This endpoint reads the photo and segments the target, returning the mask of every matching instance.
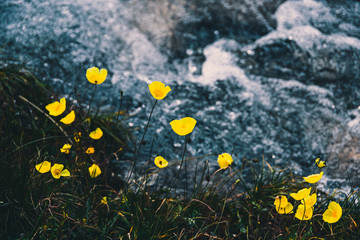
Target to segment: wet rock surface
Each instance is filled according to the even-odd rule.
[[[321,157],[328,162],[326,173],[329,178],[350,179],[353,186],[359,186],[359,171],[360,151],[359,146],[360,114],[360,24],[358,20],[360,9],[360,1],[303,0],[219,1],[159,1],[117,0],[79,1],[6,0],[0,3],[0,43],[3,47],[2,56],[23,60],[65,97],[72,99],[77,98],[73,90],[83,94],[91,91],[85,77],[85,70],[92,65],[109,69],[108,80],[99,87],[95,99],[95,104],[105,111],[116,111],[120,103],[120,91],[124,91],[123,108],[128,109],[131,116],[126,123],[131,127],[136,127],[135,136],[141,136],[154,101],[148,92],[147,84],[155,80],[162,81],[171,86],[172,90],[166,98],[157,104],[140,158],[139,168],[150,158],[161,155],[172,162],[180,160],[185,139],[173,134],[169,124],[171,120],[191,116],[198,121],[188,146],[187,157],[234,151],[235,165],[239,166],[244,158],[267,159],[271,164],[282,165],[290,163],[302,174],[314,173],[314,158]],[[217,169],[216,155],[189,162],[188,167],[193,177],[197,161],[199,171],[207,160],[211,170]],[[120,174],[127,175],[124,170],[132,156],[130,152],[119,160],[112,161]],[[172,177],[177,170],[174,166],[162,171],[164,179]],[[86,94],[78,102],[86,102],[92,94]]]

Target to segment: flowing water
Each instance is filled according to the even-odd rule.
[[[360,133],[360,2],[353,0],[342,1],[324,0],[262,0],[222,1],[208,0],[187,1],[143,0],[3,0],[0,4],[0,43],[3,47],[2,56],[21,60],[33,68],[62,95],[71,99],[73,90],[88,92],[89,84],[85,77],[86,68],[96,66],[110,70],[107,81],[99,87],[95,99],[96,104],[104,111],[116,111],[120,103],[120,91],[124,92],[122,109],[127,109],[132,117],[125,123],[135,129],[142,128],[134,134],[141,136],[154,100],[148,92],[147,84],[153,81],[161,81],[171,86],[172,90],[166,98],[159,102],[154,112],[140,159],[146,161],[149,157],[151,143],[154,138],[152,158],[159,154],[172,162],[180,160],[185,139],[173,134],[169,124],[171,120],[189,116],[198,121],[188,146],[187,157],[234,151],[235,166],[240,166],[245,159],[265,159],[273,165],[291,164],[301,174],[315,173],[314,160],[319,157],[327,161],[326,176],[327,186],[340,187],[344,183],[359,187]],[[120,161],[114,160],[119,172],[124,172],[125,163],[132,155],[124,155]],[[201,165],[208,159],[211,169],[217,169],[216,155],[197,160]],[[174,175],[174,169],[164,169],[164,175],[169,176]],[[188,163],[188,169],[195,169],[195,160]]]

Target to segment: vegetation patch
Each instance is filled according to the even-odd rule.
[[[174,132],[185,139],[182,156],[177,162],[166,160],[166,156],[157,156],[148,164],[148,170],[144,174],[136,168],[144,137],[150,124],[152,113],[156,105],[166,100],[167,94],[176,94],[171,87],[156,81],[149,85],[149,92],[154,98],[154,103],[142,136],[133,149],[129,147],[132,139],[131,132],[123,122],[128,116],[122,108],[114,113],[99,113],[93,99],[102,82],[106,81],[107,70],[94,67],[87,69],[86,76],[89,82],[89,89],[83,93],[72,93],[64,97],[59,97],[33,75],[29,69],[16,62],[0,60],[0,239],[216,239],[359,239],[359,191],[353,188],[350,193],[343,193],[340,189],[330,195],[317,189],[317,182],[323,177],[326,161],[318,159],[314,160],[314,174],[307,176],[295,176],[290,165],[275,169],[264,159],[260,161],[243,159],[241,167],[233,167],[233,152],[219,153],[217,160],[220,169],[207,175],[198,176],[194,189],[188,186],[187,166],[187,147],[191,142],[191,133],[196,130],[197,120],[189,116],[173,120],[168,125]],[[178,166],[174,182],[164,184],[163,188],[149,188],[149,179],[164,169]],[[124,152],[130,152],[134,157],[126,178],[121,178],[112,169],[109,159],[123,160]],[[185,184],[181,192],[173,188],[180,177],[185,172]],[[82,104],[77,101],[81,94],[90,94],[90,101]],[[243,178],[244,170],[252,173],[251,177]]]

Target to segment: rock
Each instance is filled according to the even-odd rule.
[[[285,0],[261,0],[257,1],[247,0],[236,1],[230,0],[219,1],[215,0],[205,0],[189,1],[185,0],[173,1],[152,0],[146,1],[132,0],[127,2],[125,6],[132,9],[125,17],[147,35],[151,42],[160,48],[163,53],[172,57],[186,57],[186,50],[202,48],[217,39],[225,37],[230,37],[240,42],[250,42],[270,32],[277,26],[273,14],[277,8]]]
[[[240,51],[239,55],[244,57],[244,53],[250,52],[253,54],[245,54],[245,61],[239,62],[240,67],[247,68],[249,73],[269,77],[288,79],[297,79],[305,83],[315,83],[320,85],[330,82],[342,81],[356,82],[360,77],[360,37],[357,33],[360,29],[359,23],[349,19],[353,11],[359,12],[360,10],[351,10],[349,15],[342,16],[339,12],[338,16],[350,20],[341,27],[338,26],[344,21],[331,13],[338,10],[330,8],[338,6],[332,3],[329,7],[326,3],[304,0],[302,1],[289,1],[280,6],[275,14],[278,24],[276,31],[273,31],[267,35],[259,39],[252,45],[246,47]],[[359,3],[353,2],[354,9],[359,9]],[[350,30],[351,34],[347,35]],[[341,10],[345,10],[342,6]]]

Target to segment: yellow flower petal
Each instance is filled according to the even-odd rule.
[[[88,154],[93,154],[95,151],[93,147],[90,147],[86,149],[88,150],[84,151]]]
[[[99,128],[95,129],[97,130],[91,132],[89,135],[89,137],[96,140],[101,138],[103,135],[103,133],[101,129]]]
[[[71,149],[72,145],[68,144],[64,144],[62,148],[59,150],[62,152],[68,154],[70,149]]]
[[[168,86],[165,87],[165,84],[161,82],[157,81],[153,81],[149,86],[149,90],[153,97],[158,100],[161,100],[166,97],[166,96],[171,90],[172,89]]]
[[[154,161],[155,165],[160,168],[164,168],[164,167],[168,166],[168,161],[166,160],[161,156],[157,156]]]
[[[93,84],[100,84],[104,82],[107,76],[107,71],[106,69],[102,69],[99,71],[100,70],[96,67],[92,67],[92,68],[87,69],[86,76],[89,82]]]
[[[278,211],[280,208],[284,208],[286,207],[288,203],[288,198],[287,200],[286,196],[276,196],[274,203],[275,206]]]
[[[60,175],[63,177],[67,177],[70,176],[70,171],[69,173],[68,169],[63,169],[65,170],[62,170]]]
[[[230,154],[226,153],[225,153],[218,155],[218,160],[217,160],[220,167],[221,168],[225,168],[232,164],[233,160]]]
[[[107,201],[107,197],[103,197],[101,201],[101,203],[106,205],[108,202]]]
[[[317,167],[321,168],[326,166],[325,161],[320,161],[320,158],[317,158],[315,161],[315,162],[317,166]]]
[[[341,206],[337,203],[333,201],[329,203],[329,205],[327,210],[324,212],[323,216],[323,220],[326,222],[330,223],[334,223],[338,221],[341,218],[342,214],[342,210]]]
[[[36,170],[40,172],[40,173],[44,173],[49,172],[51,167],[51,163],[48,161],[44,161],[40,163],[35,166]]]
[[[283,208],[278,208],[276,209],[279,214],[288,214],[293,213],[293,206],[292,204],[288,202],[286,206]]]
[[[296,193],[291,193],[290,196],[294,198],[296,200],[300,200],[305,198],[310,195],[311,190],[311,186],[310,188],[305,188],[300,190]]]
[[[66,100],[65,98],[61,98],[60,101],[56,101],[47,105],[45,108],[48,110],[50,115],[55,116],[61,115],[65,110],[66,108]]]
[[[95,178],[101,174],[101,170],[99,166],[95,164],[91,165],[93,166],[90,166],[88,170],[89,170],[89,173],[91,178]]]
[[[306,197],[302,200],[301,199],[301,203],[307,205],[305,206],[310,207],[314,205],[315,205],[315,204],[317,200],[317,198],[316,193],[313,193],[313,194]]]
[[[311,183],[313,184],[317,182],[322,178],[323,174],[323,172],[318,173],[320,174],[313,174],[306,177],[303,177],[306,182]]]
[[[312,218],[313,214],[313,207],[309,207],[305,205],[301,204],[300,204],[297,209],[295,216],[297,218],[300,220],[308,220]]]
[[[63,171],[64,165],[62,164],[54,164],[51,168],[51,172],[53,177],[57,179],[59,179],[61,175],[62,169]]]
[[[65,124],[71,124],[75,119],[75,115],[74,111],[71,111],[70,113],[65,116],[65,117],[60,120],[60,122],[64,123]]]
[[[181,136],[184,136],[191,133],[193,130],[197,122],[196,120],[190,117],[186,117],[179,120],[173,120],[170,124],[172,128],[175,133]]]

